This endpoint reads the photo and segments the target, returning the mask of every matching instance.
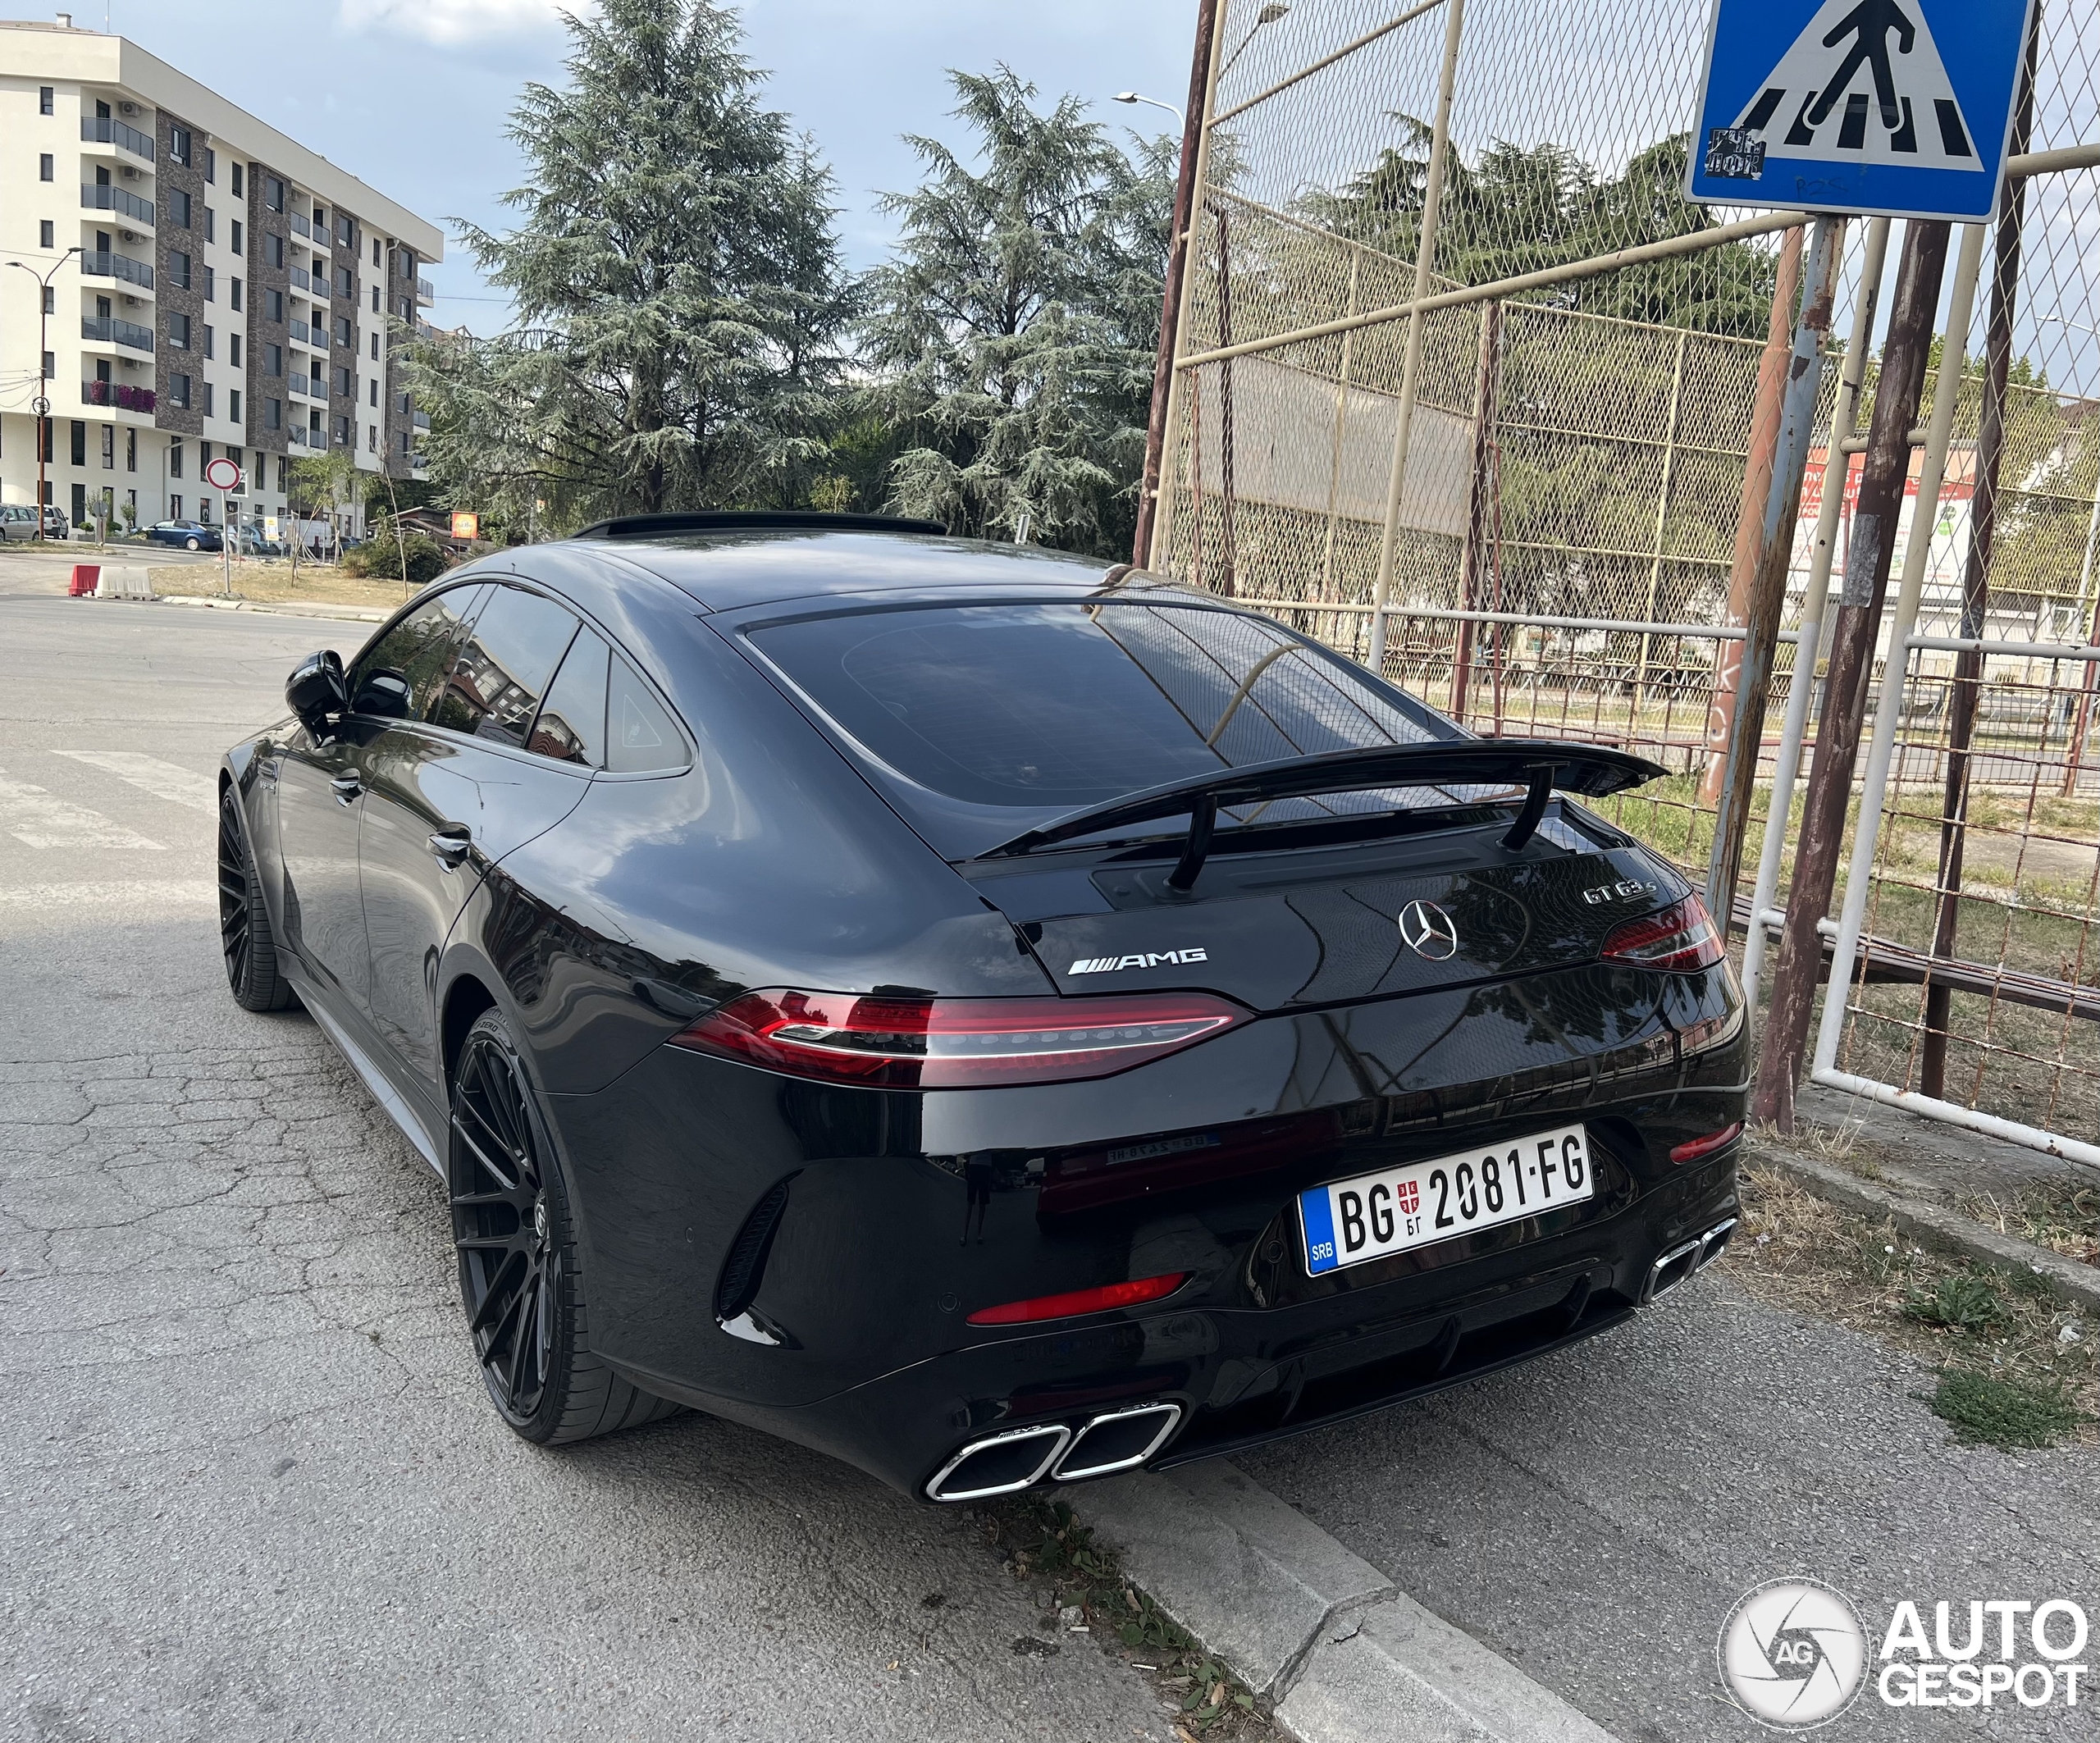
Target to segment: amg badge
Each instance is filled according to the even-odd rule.
[[[1165,964],[1188,965],[1207,960],[1207,951],[1200,947],[1158,953],[1135,954],[1075,960],[1067,973],[1072,975],[1152,967]]]

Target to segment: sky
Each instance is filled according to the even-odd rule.
[[[500,230],[507,217],[498,196],[523,179],[523,164],[504,129],[518,89],[529,80],[559,84],[565,45],[559,0],[281,0],[262,9],[232,0],[106,0],[108,25],[451,233],[446,220],[462,217]],[[910,132],[962,140],[943,69],[983,71],[1003,61],[1051,97],[1070,91],[1096,103],[1103,119],[1152,132],[1176,130],[1161,111],[1115,104],[1113,94],[1134,88],[1177,107],[1185,102],[1196,0],[751,0],[742,8],[752,63],[769,73],[764,100],[815,135],[838,177],[842,240],[856,268],[879,262],[892,234],[875,198],[916,182],[915,160],[898,136]],[[431,315],[440,325],[495,331],[505,313],[459,249],[448,246],[447,260],[428,273],[441,293]],[[78,25],[103,29],[105,0],[72,0]]]

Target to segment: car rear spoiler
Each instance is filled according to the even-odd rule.
[[[1192,887],[1208,854],[1219,808],[1272,800],[1396,786],[1505,783],[1525,787],[1527,794],[1502,845],[1517,851],[1532,839],[1554,790],[1595,796],[1614,794],[1667,775],[1668,770],[1652,761],[1605,746],[1541,740],[1491,739],[1448,741],[1362,748],[1252,764],[1160,785],[1056,818],[992,850],[986,857],[1018,856],[1103,830],[1188,814],[1192,821],[1180,859],[1167,883],[1182,892]]]

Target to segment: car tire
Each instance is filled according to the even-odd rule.
[[[668,1417],[682,1408],[632,1386],[592,1353],[589,1344],[587,1292],[568,1195],[540,1099],[501,1013],[491,1009],[477,1020],[462,1046],[452,1084],[447,1175],[463,1306],[485,1385],[500,1416],[520,1437],[539,1444],[568,1444]]]
[[[253,1012],[282,1011],[292,1000],[292,988],[280,970],[275,940],[238,800],[230,784],[221,796],[218,833],[218,882],[221,945],[230,988],[238,1005]]]
[[[196,552],[201,550],[201,545],[199,540],[194,536],[188,538],[185,541],[185,548],[191,552]]]

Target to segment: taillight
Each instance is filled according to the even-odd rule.
[[[1182,1272],[1028,1299],[974,1312],[966,1316],[968,1324],[984,1326],[1020,1324],[1078,1316],[1116,1308],[1146,1304],[1171,1294],[1185,1281],[1189,1274]]]
[[[1662,912],[1616,927],[1605,942],[1601,955],[1605,961],[1669,972],[1688,973],[1712,967],[1723,960],[1726,950],[1715,925],[1701,897],[1691,895]]]
[[[1672,1163],[1680,1165],[1699,1160],[1723,1148],[1737,1139],[1743,1130],[1742,1124],[1738,1120],[1721,1129],[1674,1146],[1669,1153]]]
[[[774,989],[751,992],[728,1002],[673,1038],[672,1044],[818,1080],[884,1088],[943,1088],[1075,1080],[1107,1076],[1173,1052],[1249,1019],[1241,1007],[1200,993],[1179,993],[1086,998],[935,999]]]

